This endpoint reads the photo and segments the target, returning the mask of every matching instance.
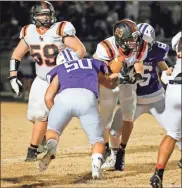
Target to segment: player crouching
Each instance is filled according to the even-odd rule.
[[[76,53],[70,49],[66,49],[60,53],[57,58],[57,62],[58,66],[51,70],[47,75],[47,79],[50,84],[45,95],[45,102],[47,106],[50,111],[48,119],[48,124],[46,136],[48,150],[46,155],[39,161],[38,165],[38,169],[42,171],[46,170],[51,160],[55,158],[56,154],[56,149],[58,144],[59,138],[62,133],[64,129],[73,117],[79,118],[83,129],[86,133],[88,137],[89,141],[92,146],[92,177],[95,179],[101,178],[103,176],[101,170],[101,166],[103,162],[103,155],[105,150],[104,137],[104,128],[100,116],[98,108],[98,81],[105,86],[111,89],[116,87],[116,81],[109,77],[104,74],[108,74],[108,69],[106,64],[102,61],[95,59],[79,59]]]

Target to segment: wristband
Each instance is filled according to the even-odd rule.
[[[20,65],[20,61],[15,59],[11,59],[10,62],[10,72],[13,71],[18,71],[19,65]]]

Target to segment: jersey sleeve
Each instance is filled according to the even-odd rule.
[[[76,32],[75,28],[72,24],[71,22],[63,21],[58,25],[57,32],[57,34],[63,37],[68,36],[72,36],[76,34]]]
[[[112,56],[114,56],[112,52],[111,52],[112,50],[111,49],[107,44],[106,42],[105,44],[103,40],[102,42],[100,42],[97,46],[96,52],[95,53],[99,59],[103,60],[108,61],[112,60],[114,57]]]
[[[97,59],[92,59],[92,63],[95,67],[97,71],[98,72],[102,72],[104,74],[108,74],[109,73],[107,65],[102,61]]]
[[[168,58],[167,57],[169,50],[169,46],[168,45],[163,43],[159,43],[158,49],[159,49],[157,53],[156,58],[157,62],[164,61]]]
[[[49,72],[47,73],[46,78],[47,82],[50,84],[54,78],[58,73],[59,66],[58,66],[54,68]]]

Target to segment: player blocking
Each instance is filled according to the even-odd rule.
[[[65,49],[58,55],[57,60],[57,64],[60,64],[49,72],[47,75],[47,79],[50,84],[45,95],[45,102],[47,107],[50,111],[48,118],[48,124],[46,136],[48,152],[40,161],[38,165],[38,170],[42,171],[46,170],[51,160],[55,158],[57,145],[59,140],[59,136],[61,136],[65,128],[73,117],[79,118],[83,129],[87,135],[91,146],[92,146],[92,177],[95,179],[102,177],[101,166],[103,162],[103,155],[105,150],[104,139],[104,129],[99,112],[98,105],[98,84],[102,79],[102,84],[110,89],[116,88],[117,84],[113,79],[109,79],[111,76],[104,76],[108,74],[108,68],[106,64],[102,61],[95,59],[80,59],[74,51],[70,49]],[[103,73],[103,78],[101,79],[102,75],[98,73]]]

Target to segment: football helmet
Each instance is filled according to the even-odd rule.
[[[128,19],[123,19],[115,24],[113,28],[113,35],[115,38],[116,45],[121,48],[125,50],[126,51],[131,51],[135,50],[136,51],[139,41],[140,31],[139,33],[138,28],[136,24],[136,23]]]
[[[147,23],[141,23],[137,25],[141,34],[142,39],[148,43],[152,47],[153,44],[155,40],[155,32],[154,28],[149,24]]]
[[[57,55],[56,64],[58,65],[63,64],[67,62],[78,60],[80,59],[78,55],[75,51],[70,48],[67,48],[63,50]]]
[[[44,27],[49,28],[52,24],[56,22],[55,12],[54,8],[50,2],[46,1],[39,1],[41,2],[37,2],[31,9],[31,17],[32,23],[36,25],[38,27],[42,27],[40,26]],[[40,16],[45,16],[44,18],[40,18]]]

